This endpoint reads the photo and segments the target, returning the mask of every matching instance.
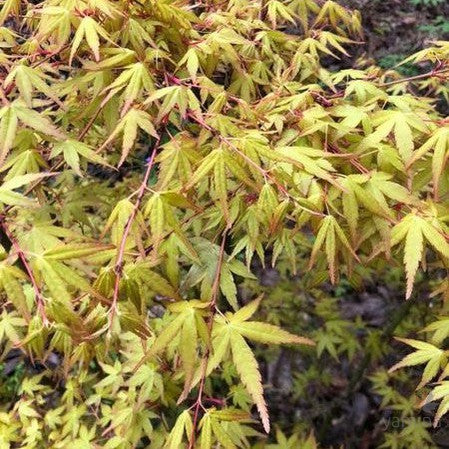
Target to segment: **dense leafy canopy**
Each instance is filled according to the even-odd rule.
[[[404,297],[411,298],[418,270],[428,270],[439,280],[435,293],[448,296],[449,222],[449,122],[438,114],[430,97],[449,95],[441,79],[448,70],[449,44],[444,41],[411,57],[410,61],[427,64],[430,71],[406,80],[360,61],[357,68],[332,71],[332,59],[345,58],[362,37],[359,15],[330,0],[202,1],[45,0],[39,3],[3,0],[0,15],[0,66],[4,78],[0,87],[0,171],[1,239],[0,284],[3,301],[0,325],[0,340],[4,357],[15,347],[47,368],[23,381],[18,402],[0,411],[0,448],[105,448],[235,448],[264,443],[270,424],[260,372],[250,343],[311,345],[313,341],[254,318],[262,296],[243,304],[238,292],[239,283],[254,280],[251,265],[288,261],[292,274],[297,272],[298,256],[308,262],[298,270],[313,286],[347,277],[357,283],[367,266],[379,271],[392,264],[403,264],[405,272]],[[416,351],[393,368],[426,363],[422,387],[443,369],[442,380],[448,375],[446,353],[439,345],[449,333],[447,320],[433,324],[434,344],[405,339]],[[444,380],[425,401],[442,399],[437,419],[449,409],[449,389]],[[244,387],[247,399],[233,402],[226,389],[238,382]],[[63,359],[57,371],[47,366],[50,355]],[[63,391],[56,402],[49,399],[55,383]],[[279,447],[290,447],[286,436],[278,432]],[[251,413],[251,403],[255,405],[263,427]]]

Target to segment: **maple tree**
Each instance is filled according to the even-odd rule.
[[[0,26],[0,168],[1,242],[0,283],[2,298],[0,337],[3,357],[14,347],[44,366],[50,353],[61,354],[61,369],[28,377],[21,387],[21,398],[9,409],[0,410],[0,447],[149,448],[231,448],[262,444],[271,427],[259,367],[250,343],[314,345],[311,339],[288,332],[275,324],[252,319],[263,297],[243,303],[237,291],[242,280],[257,282],[251,270],[256,258],[263,265],[287,260],[291,273],[308,273],[315,285],[358,277],[363,266],[380,271],[394,263],[403,264],[405,272],[404,300],[411,297],[418,270],[428,270],[439,281],[433,294],[449,295],[448,266],[449,124],[430,99],[447,94],[449,42],[438,42],[406,60],[429,65],[431,71],[405,79],[363,61],[355,68],[332,71],[325,60],[345,56],[362,38],[359,13],[330,0],[197,2],[173,1],[45,0],[39,3],[5,0],[1,2]],[[442,320],[429,329],[439,335],[433,343],[403,340],[418,350],[393,368],[426,363],[421,387],[442,371],[439,384],[425,401],[442,399],[437,419],[449,410],[446,351],[438,347],[449,333],[448,322]],[[234,380],[243,386],[263,423],[260,429],[250,409],[233,404],[222,390],[215,397],[214,380],[223,376],[223,366],[234,367]],[[51,379],[60,379],[63,392],[57,405],[44,407]],[[277,430],[279,445],[298,444]],[[297,269],[299,257],[307,262]]]

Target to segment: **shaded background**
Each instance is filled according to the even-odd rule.
[[[449,1],[445,0],[344,0],[340,2],[351,8],[360,10],[362,14],[363,26],[366,44],[358,52],[366,51],[367,56],[374,58],[381,67],[390,68],[398,63],[407,56],[419,50],[432,40],[449,40]],[[399,70],[407,72],[407,67]]]

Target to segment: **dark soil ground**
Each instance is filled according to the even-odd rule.
[[[365,33],[365,43],[359,50],[360,54],[365,52],[368,57],[373,58],[382,66],[388,68],[397,64],[403,58],[421,49],[428,43],[435,40],[444,40],[449,39],[449,1],[445,0],[343,0],[343,3],[350,7],[361,11]]]

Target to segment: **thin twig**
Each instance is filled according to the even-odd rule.
[[[45,326],[49,325],[48,319],[45,313],[44,303],[44,299],[42,295],[41,290],[34,276],[33,271],[19,243],[15,237],[11,232],[5,220],[5,216],[1,214],[0,219],[0,225],[3,231],[8,238],[16,252],[22,263],[29,277],[34,290],[37,308],[39,314],[40,314],[42,321]]]
[[[439,69],[438,66],[430,71],[422,74],[398,79],[381,83],[374,83],[375,78],[369,78],[364,81],[373,81],[373,84],[378,87],[387,87],[408,82],[418,81],[424,79],[434,77],[438,77],[443,74],[449,73],[449,67]],[[344,91],[345,87],[342,87],[342,89],[332,94],[325,97],[326,101],[340,98],[344,96]],[[331,103],[328,104],[331,105]]]
[[[391,81],[377,84],[378,87],[388,87],[392,85],[398,84],[406,82],[410,82],[419,80],[431,77],[436,77],[442,74],[447,73],[449,72],[449,68],[447,66],[446,68],[440,69],[434,69],[430,71],[423,74],[412,76]]]
[[[150,174],[153,167],[156,154],[160,144],[160,134],[153,147],[150,158],[149,158],[144,176],[137,193],[137,197],[132,211],[126,223],[121,241],[120,242],[119,250],[114,268],[115,276],[116,274],[115,281],[112,301],[109,313],[108,330],[110,331],[112,327],[114,318],[117,312],[117,306],[120,288],[120,282],[122,278],[123,270],[123,258],[124,260],[126,242],[146,190]]]
[[[358,160],[357,156],[353,154],[352,153],[348,159],[351,165],[353,165],[360,173],[365,174],[369,173],[369,170],[364,167],[362,163]],[[336,144],[328,143],[327,146],[332,155],[337,155],[337,156],[341,155],[341,152],[339,148]]]
[[[217,264],[214,281],[212,287],[212,294],[209,309],[210,312],[208,322],[208,329],[209,341],[212,337],[212,332],[215,314],[216,312],[216,304],[218,297],[221,273],[224,259],[226,239],[230,228],[228,226],[223,233]],[[193,449],[195,445],[195,437],[197,432],[200,407],[204,409],[203,402],[203,395],[208,363],[210,356],[210,349],[207,345],[201,364],[202,368],[198,391],[197,398],[193,406],[194,408],[194,413],[192,429],[190,437],[188,449]]]

